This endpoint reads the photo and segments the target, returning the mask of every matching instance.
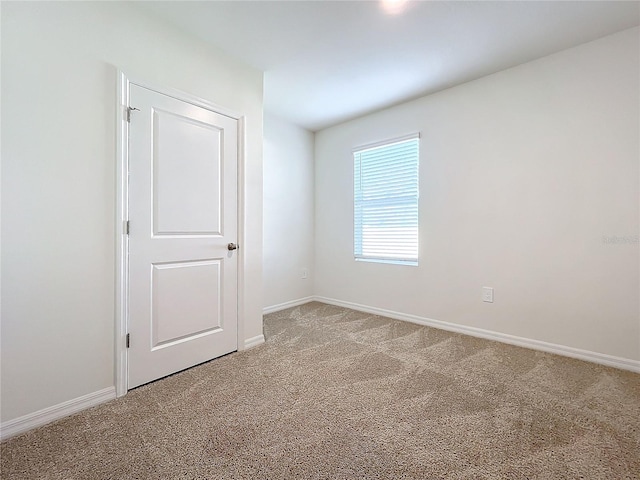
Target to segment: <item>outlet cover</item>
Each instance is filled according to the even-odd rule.
[[[483,287],[482,290],[482,296],[483,302],[492,303],[493,303],[493,288],[491,287]]]

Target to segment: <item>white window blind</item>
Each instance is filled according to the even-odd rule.
[[[411,137],[393,141],[383,144],[354,150],[354,253],[356,260],[364,260],[414,265],[418,265],[418,209],[419,187],[418,177],[419,159],[419,139],[417,135]]]

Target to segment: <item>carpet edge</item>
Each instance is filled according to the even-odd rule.
[[[466,326],[419,316],[359,304],[315,295],[310,301],[315,301],[400,320],[453,332],[500,342],[517,346],[577,359],[633,372],[640,373],[640,361],[591,351],[568,346],[531,339],[479,328]]]
[[[274,305],[268,306],[263,308],[263,315],[294,307],[308,303],[313,301],[317,297],[312,296],[304,297],[290,301]]]
[[[2,423],[0,426],[0,440],[5,440],[27,431],[44,425],[106,402],[116,398],[116,392],[115,385],[107,388],[78,397],[37,411]]]

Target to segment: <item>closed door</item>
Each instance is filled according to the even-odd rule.
[[[128,388],[132,388],[228,353],[237,350],[237,251],[232,249],[237,241],[237,185],[238,129],[237,120],[204,108],[131,84],[129,101],[131,108],[129,131],[129,245]]]

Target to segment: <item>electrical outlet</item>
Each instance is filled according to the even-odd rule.
[[[304,268],[301,271],[301,278],[303,279],[307,279],[308,277],[308,269]]]
[[[483,302],[492,303],[493,303],[493,288],[491,287],[483,287],[482,290],[482,296]]]

